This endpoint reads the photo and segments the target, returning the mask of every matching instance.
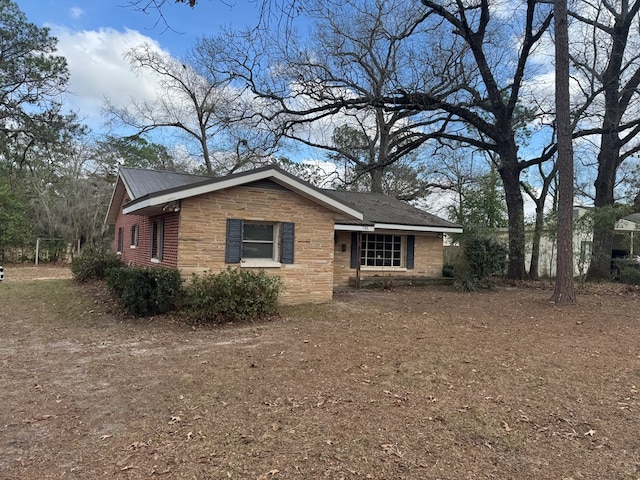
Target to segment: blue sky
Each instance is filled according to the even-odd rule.
[[[167,0],[162,11],[170,28],[158,17],[158,12],[151,9],[147,15],[128,6],[130,0],[16,0],[17,4],[30,22],[50,28],[52,35],[58,38],[58,53],[67,59],[70,74],[69,95],[65,104],[69,109],[78,113],[83,121],[98,135],[105,130],[101,110],[107,97],[115,105],[126,105],[132,96],[139,99],[151,98],[156,90],[152,80],[136,74],[130,70],[127,61],[122,57],[125,51],[143,43],[149,43],[179,59],[202,35],[214,35],[222,28],[228,26],[239,28],[255,25],[259,12],[259,2],[240,0],[236,3],[219,0],[199,0],[198,5],[193,9],[184,4],[175,4],[173,0]]]
[[[134,30],[157,41],[174,55],[179,56],[201,36],[215,33],[223,26],[231,25],[238,27],[254,25],[258,16],[259,3],[255,1],[240,0],[236,2],[230,2],[219,0],[200,0],[195,8],[191,8],[184,4],[177,4],[172,0],[167,0],[161,9],[170,26],[169,30],[159,18],[156,10],[150,9],[146,14],[128,5],[129,0],[93,0],[89,2],[75,0],[17,0],[17,4],[27,16],[28,20],[40,26],[49,26],[54,33],[61,27],[74,31],[98,31],[105,28],[111,28],[119,31]]]

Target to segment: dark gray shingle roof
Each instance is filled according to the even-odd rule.
[[[365,223],[376,224],[389,224],[452,228],[459,228],[458,225],[426,212],[403,201],[385,195],[345,191],[327,190],[329,194],[341,201],[362,212],[364,216]],[[351,221],[339,223],[352,224],[360,224],[364,222]]]
[[[358,211],[363,214],[363,220],[347,220],[338,222],[347,225],[362,225],[385,224],[445,228],[459,228],[458,225],[426,212],[403,201],[385,195],[335,190],[319,189],[310,185],[313,188]],[[132,168],[121,168],[120,173],[122,178],[132,196],[132,201],[148,196],[152,196],[171,191],[177,191],[199,184],[217,183],[232,177],[240,177],[252,171],[233,174],[227,177],[220,177],[216,178],[205,176]],[[253,171],[264,170],[274,168],[281,171],[278,167],[264,167]],[[288,176],[296,178],[283,171]]]
[[[640,213],[633,213],[622,218],[625,220],[635,223],[640,223]]]

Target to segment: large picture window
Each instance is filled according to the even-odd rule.
[[[398,235],[363,233],[361,239],[361,248],[360,263],[362,266],[375,267],[402,267],[402,237]]]
[[[157,220],[152,222],[151,235],[151,258],[158,261],[162,260],[163,252],[164,230],[164,224],[163,220]]]

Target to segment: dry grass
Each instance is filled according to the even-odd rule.
[[[99,288],[88,292],[66,280],[0,284],[0,429],[0,478],[177,478],[482,479],[635,479],[640,477],[638,395],[640,384],[640,298],[634,293],[602,288],[581,294],[578,305],[558,307],[548,302],[549,290],[504,287],[492,292],[465,294],[445,288],[412,288],[339,295],[332,304],[286,308],[280,318],[259,324],[197,329],[168,317],[145,320],[124,319],[110,312]]]

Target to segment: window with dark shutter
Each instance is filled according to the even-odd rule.
[[[225,252],[225,263],[240,263],[242,256],[243,221],[238,219],[227,219],[226,247]]]
[[[151,235],[151,259],[161,261],[163,257],[164,230],[164,220],[157,220],[152,222]]]
[[[279,262],[285,264],[294,264],[295,228],[294,223],[288,222],[277,223],[273,222],[266,222],[246,221],[238,219],[227,219],[225,263],[238,263],[247,260],[249,265],[253,261],[264,261]]]
[[[407,244],[406,267],[408,269],[414,269],[415,253],[415,235],[407,235]]]
[[[280,262],[284,264],[293,264],[294,262],[295,227],[294,223],[288,222],[283,222],[280,225],[281,235]]]
[[[136,225],[131,226],[131,230],[130,247],[134,247],[138,246],[139,242],[139,224],[134,224]]]
[[[122,253],[123,249],[123,244],[124,240],[123,239],[124,235],[123,231],[124,231],[123,227],[119,227],[118,229],[117,246],[117,251],[118,253]]]
[[[358,232],[352,232],[351,239],[351,251],[350,264],[350,268],[355,269],[358,267]]]

